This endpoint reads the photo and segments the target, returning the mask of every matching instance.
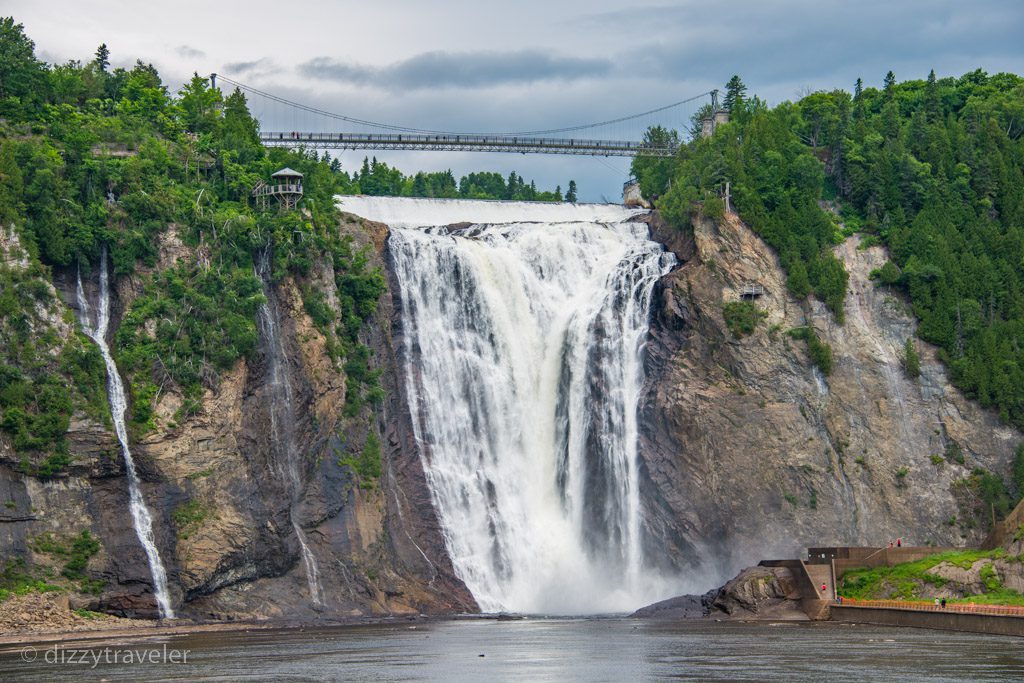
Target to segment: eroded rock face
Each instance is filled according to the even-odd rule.
[[[922,368],[920,379],[909,379],[901,367],[902,347],[916,326],[899,294],[876,286],[867,276],[887,259],[882,247],[859,249],[856,236],[835,248],[850,275],[843,326],[817,300],[795,301],[785,289],[785,277],[772,250],[731,214],[721,221],[695,220],[692,237],[654,222],[651,233],[686,261],[656,288],[646,360],[647,382],[640,410],[642,471],[648,554],[707,588],[722,582],[740,568],[771,557],[799,557],[808,545],[882,545],[897,538],[916,544],[956,545],[980,542],[982,531],[948,524],[960,511],[950,486],[979,466],[1006,477],[1020,435],[952,388],[933,348],[917,339]],[[745,283],[761,284],[765,293],[754,300],[765,315],[753,334],[737,340],[723,319],[723,304],[738,300]],[[826,378],[810,362],[805,342],[787,336],[788,329],[811,324],[821,339],[832,345],[835,370]],[[937,457],[954,443],[964,452],[963,465]]]
[[[346,414],[346,378],[340,362],[330,357],[325,340],[304,310],[299,284],[287,278],[275,288],[284,356],[295,404],[295,433],[302,489],[296,500],[272,456],[266,347],[222,375],[213,389],[207,389],[195,414],[181,418],[182,396],[172,389],[161,392],[155,407],[157,427],[132,446],[178,615],[207,619],[340,617],[476,611],[476,604],[451,567],[416,452],[395,356],[391,327],[394,312],[390,293],[385,293],[362,341],[371,348],[387,397],[383,405],[363,408],[355,417]],[[5,558],[20,557],[35,565],[53,564],[54,559],[33,549],[33,539],[46,532],[62,538],[88,529],[100,542],[101,549],[88,563],[89,574],[106,586],[98,595],[75,596],[76,605],[124,616],[157,616],[147,561],[132,526],[123,462],[110,426],[75,417],[67,436],[74,462],[65,474],[46,481],[21,475],[14,456],[0,457],[0,497],[9,502],[0,512],[0,547]],[[384,474],[378,481],[361,482],[338,460],[362,449],[371,430],[381,435]],[[338,226],[383,269],[386,257],[386,227],[351,219]],[[172,226],[161,239],[157,269],[170,267],[179,259],[195,259],[202,267],[205,251],[184,246]],[[303,530],[319,568],[325,604],[313,605],[292,517]],[[332,266],[320,262],[303,285],[321,291],[328,306],[338,307]],[[117,282],[114,325],[142,285],[127,277]],[[74,305],[74,273],[55,278],[66,303]]]
[[[735,618],[785,618],[807,619],[799,607],[799,595],[794,578],[790,569],[783,567],[758,567],[746,568],[723,586],[718,592],[711,604],[711,614],[722,614]]]

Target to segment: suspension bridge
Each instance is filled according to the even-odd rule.
[[[656,143],[644,141],[643,134],[649,127],[658,125],[670,130],[688,130],[691,117],[703,103],[710,104],[712,112],[717,109],[717,91],[709,91],[655,109],[602,121],[552,129],[498,133],[466,133],[421,129],[367,120],[328,111],[285,98],[239,82],[220,74],[211,74],[211,83],[215,88],[218,80],[245,92],[251,113],[261,124],[260,139],[265,146],[298,147],[341,150],[369,149],[380,150],[471,151],[481,152],[534,153],[615,157],[672,157],[678,149],[678,141],[672,140]],[[282,128],[291,123],[291,130],[266,130],[272,124]]]

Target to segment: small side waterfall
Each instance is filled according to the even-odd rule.
[[[270,283],[270,251],[266,249],[259,253],[257,260],[257,274],[262,281],[266,300],[258,309],[258,326],[265,345],[269,374],[270,405],[269,410],[272,440],[271,446],[278,475],[288,482],[290,495],[289,518],[299,543],[311,600],[317,608],[324,606],[324,595],[319,576],[319,569],[316,558],[309,547],[306,535],[295,517],[295,509],[303,490],[299,465],[300,454],[296,445],[295,430],[295,414],[290,371],[280,333],[280,317],[276,299]]]
[[[130,450],[125,420],[126,398],[123,383],[106,341],[110,317],[110,304],[107,250],[104,246],[101,257],[99,279],[99,297],[95,325],[91,322],[91,310],[83,289],[79,269],[76,294],[81,326],[84,333],[97,344],[105,363],[108,380],[107,384],[110,408],[116,434],[122,450],[128,476],[130,509],[136,534],[146,553],[160,615],[164,619],[175,618],[169,597],[166,573],[155,543],[152,517],[141,492],[140,483]]]
[[[642,347],[647,334],[650,297],[654,283],[673,266],[674,258],[647,237],[647,225],[627,221],[637,212],[614,206],[344,197],[342,208],[373,220],[387,220],[392,229],[389,244],[400,289],[407,389],[418,447],[454,566],[484,611],[560,614],[623,612],[674,594],[675,584],[645,563],[641,539],[643,515],[639,489],[637,408],[643,380]],[[477,224],[464,228],[427,227],[475,220]],[[494,223],[479,224],[479,215]]]

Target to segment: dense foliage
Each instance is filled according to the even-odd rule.
[[[514,171],[506,178],[496,172],[473,172],[461,177],[457,184],[451,170],[436,172],[419,172],[411,176],[406,176],[399,170],[379,161],[375,157],[371,160],[365,158],[359,171],[354,174],[344,190],[347,194],[364,194],[374,196],[392,196],[537,201],[558,202],[565,201],[576,202],[576,184],[574,180],[569,181],[569,190],[563,199],[560,185],[553,191],[538,190],[534,181],[528,183]],[[341,169],[336,161],[331,163],[335,169]]]
[[[256,315],[266,288],[287,274],[302,282],[317,263],[332,266],[341,312],[330,311],[322,326],[335,359],[349,371],[348,391],[353,413],[363,401],[381,398],[376,374],[369,369],[369,351],[356,337],[384,288],[383,278],[338,230],[334,194],[351,188],[353,181],[330,160],[303,151],[267,150],[259,143],[257,126],[240,91],[225,95],[198,75],[172,96],[153,67],[138,61],[134,68],[109,70],[109,52],[104,44],[90,63],[71,62],[51,67],[37,60],[21,26],[7,18],[0,20],[0,220],[4,230],[0,283],[0,425],[34,474],[52,475],[70,462],[63,439],[73,412],[80,409],[106,418],[103,363],[94,347],[76,332],[73,319],[64,318],[51,282],[56,271],[73,283],[76,267],[86,276],[94,272],[103,250],[109,251],[114,277],[130,275],[142,290],[125,312],[112,348],[131,391],[131,419],[136,430],[154,426],[153,409],[161,393],[176,389],[185,397],[177,418],[197,410],[203,388],[216,386],[218,374],[257,349]],[[249,199],[253,186],[284,165],[304,173],[304,198],[299,212],[255,208]],[[269,253],[271,264],[263,279],[256,273],[255,258]]]
[[[879,283],[906,291],[919,321],[918,336],[937,345],[955,384],[1016,426],[1024,428],[1024,84],[1021,78],[1006,73],[990,76],[979,70],[957,78],[929,78],[898,83],[890,71],[882,89],[864,88],[859,79],[853,92],[819,92],[770,108],[757,98],[747,99],[742,81],[734,77],[726,89],[732,119],[709,138],[696,138],[681,148],[672,173],[648,193],[662,195],[658,205],[667,219],[684,229],[694,213],[717,214],[723,184],[730,181],[732,201],[741,218],[778,250],[792,293],[800,298],[812,293],[824,301],[842,323],[847,274],[830,249],[842,236],[860,232],[863,242],[887,244],[893,260],[877,273]],[[638,158],[633,166],[637,177],[651,177],[656,160]],[[911,375],[915,359],[908,353]]]

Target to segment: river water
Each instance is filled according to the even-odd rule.
[[[627,681],[664,679],[750,681],[988,681],[1024,679],[1024,651],[1018,638],[923,630],[846,625],[826,622],[766,624],[699,622],[666,623],[625,619],[532,619],[512,621],[469,619],[437,622],[397,622],[380,625],[202,634],[146,640],[128,639],[61,643],[65,653],[80,647],[94,653],[117,648],[187,650],[187,662],[127,665],[46,663],[55,659],[51,644],[36,645],[32,664],[22,661],[22,645],[0,647],[0,680],[48,681],[75,675],[91,680],[124,681],[337,681],[565,681]]]

